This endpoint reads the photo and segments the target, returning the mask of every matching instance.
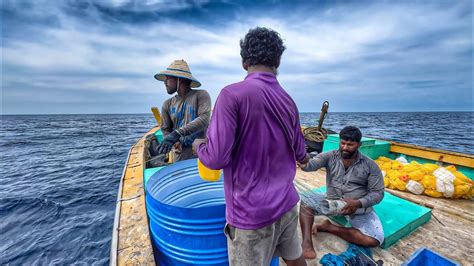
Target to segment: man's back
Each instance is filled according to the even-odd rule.
[[[298,111],[292,99],[282,88],[273,74],[266,72],[256,72],[248,75],[244,81],[227,86],[222,90],[215,107],[208,133],[210,139],[219,139],[220,146],[214,145],[211,141],[207,146],[209,153],[199,154],[202,161],[211,168],[224,168],[226,200],[227,204],[227,219],[230,224],[243,229],[256,229],[272,223],[285,213],[295,206],[299,198],[293,184],[296,168],[296,161],[304,160],[305,154],[304,138],[301,134]]]
[[[296,162],[306,164],[310,158],[305,151],[305,145],[299,122],[298,111],[294,102],[278,83],[276,76],[285,47],[279,33],[267,28],[258,27],[250,30],[240,42],[242,62],[242,67],[248,74],[244,81],[225,87],[220,93],[215,105],[208,131],[208,139],[197,140],[192,144],[203,164],[214,169],[224,169],[224,185],[226,204],[226,219],[228,223],[224,229],[227,239],[229,261],[231,265],[269,265],[272,256],[282,257],[288,265],[306,266],[297,232],[297,203],[299,198],[293,183],[296,170]]]

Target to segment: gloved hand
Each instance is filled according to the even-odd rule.
[[[161,154],[170,152],[173,146],[179,139],[181,137],[179,133],[175,130],[166,136],[160,145],[158,149],[158,153]]]
[[[183,147],[187,147],[191,146],[194,140],[195,139],[191,136],[184,136],[179,138],[179,142],[181,143]]]

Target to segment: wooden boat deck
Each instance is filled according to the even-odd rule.
[[[148,224],[148,220],[145,203],[145,195],[143,179],[144,161],[144,148],[145,136],[157,129],[153,128],[130,149],[124,169],[119,189],[117,200],[116,216],[114,224],[110,260],[110,265],[155,265],[153,251]]]
[[[410,235],[402,239],[387,250],[379,248],[374,249],[374,258],[383,260],[386,265],[399,265],[410,257],[413,252],[422,247],[429,248],[464,265],[474,265],[474,256],[470,254],[474,248],[474,244],[472,236],[474,227],[474,200],[458,200],[440,199],[415,195],[398,191],[386,190],[389,192],[425,206],[434,206],[433,214],[441,223],[434,218]],[[144,136],[131,148],[129,154],[120,185],[118,196],[116,215],[113,232],[110,265],[154,265],[155,263],[146,213],[143,180],[144,146]],[[317,258],[313,260],[308,260],[308,265],[318,265],[319,259],[326,253],[338,254],[346,250],[347,243],[335,236],[325,233],[319,233],[313,240],[317,254]],[[325,185],[325,171],[321,170],[309,173],[298,170],[295,179],[308,187],[319,187]],[[326,218],[316,216],[316,224]],[[147,134],[151,133],[157,129],[153,128]],[[285,265],[282,260],[280,265]]]

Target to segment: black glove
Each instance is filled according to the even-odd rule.
[[[191,136],[184,136],[179,138],[179,142],[181,143],[183,147],[187,147],[191,146],[194,140],[195,139]]]
[[[160,145],[158,149],[158,153],[161,154],[170,152],[173,146],[179,139],[181,137],[179,133],[175,130],[166,136]]]

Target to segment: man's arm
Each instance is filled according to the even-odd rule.
[[[170,102],[171,101],[167,100],[163,103],[162,108],[161,116],[162,114],[161,125],[161,129],[163,133],[164,137],[165,136],[169,134],[173,131],[173,126],[172,121],[170,117],[169,110]]]
[[[210,118],[211,106],[211,100],[209,95],[207,91],[202,90],[197,93],[197,104],[198,102],[197,111],[197,117],[193,120],[187,124],[177,130],[181,136],[187,136],[204,131],[208,127]]]
[[[324,152],[326,153],[321,153],[317,155],[313,158],[309,160],[309,162],[305,165],[303,165],[302,170],[306,172],[315,171],[321,168],[326,167],[329,161],[331,156],[331,152]]]
[[[301,128],[299,117],[299,113],[297,108],[295,104],[296,114],[294,130],[294,134],[293,148],[295,152],[295,157],[297,162],[301,165],[307,164],[309,160],[309,157],[306,152],[305,141],[304,137],[302,133]]]
[[[214,169],[221,169],[228,165],[231,161],[231,155],[233,148],[237,126],[237,120],[238,106],[236,101],[232,94],[223,88],[217,100],[213,112],[210,124],[207,133],[207,142],[198,139],[193,143],[193,147],[202,163],[209,168]]]
[[[384,195],[384,185],[382,172],[376,163],[370,160],[369,164],[370,170],[370,174],[368,178],[368,194],[359,200],[363,208],[367,208],[377,204],[383,199]]]

